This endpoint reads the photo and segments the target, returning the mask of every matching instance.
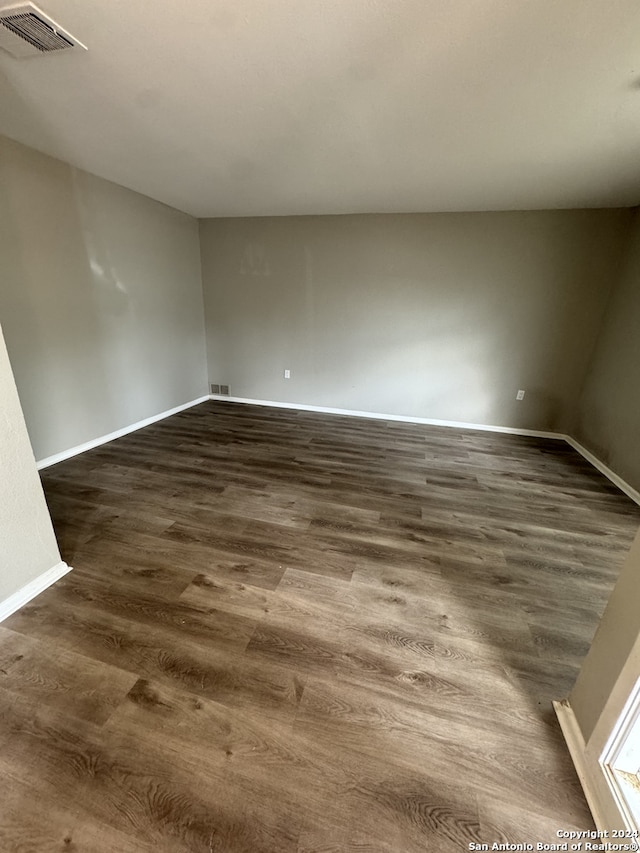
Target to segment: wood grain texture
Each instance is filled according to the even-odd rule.
[[[0,849],[8,851],[262,853],[454,853],[477,843],[554,842],[557,828],[592,828],[590,816],[549,702],[569,692],[640,519],[640,510],[563,442],[210,402],[47,469],[41,476],[64,558],[76,570],[4,622],[0,630]]]

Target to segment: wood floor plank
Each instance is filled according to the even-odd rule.
[[[82,649],[82,653],[108,664],[172,686],[234,706],[252,705],[260,714],[292,716],[295,712],[304,682],[299,674],[275,665],[255,661],[211,642],[199,643],[193,637],[177,640],[175,631],[158,624],[153,628],[102,610],[93,602],[76,603],[52,589],[39,598],[45,601],[25,607],[7,621],[12,630],[53,643],[74,652]]]
[[[123,700],[135,682],[135,675],[98,661],[0,627],[0,686],[5,690],[49,707],[59,709],[72,716],[98,724],[103,724]]]
[[[55,789],[38,779],[32,778],[25,780],[15,775],[14,768],[0,759],[0,819],[2,826],[3,849],[16,853],[82,853],[89,851],[93,853],[155,853],[160,850],[166,851],[167,847],[145,842],[129,833],[118,829],[97,819],[96,815],[75,803],[65,807],[65,800],[58,795]],[[25,815],[39,814],[39,821],[25,821]]]
[[[287,804],[242,798],[232,779],[209,764],[205,768],[193,755],[175,750],[168,742],[147,744],[116,730],[75,725],[56,713],[13,698],[9,701],[0,689],[0,711],[5,725],[11,728],[11,738],[3,744],[3,761],[42,781],[50,791],[57,790],[59,801],[69,809],[78,801],[85,803],[101,822],[126,831],[146,844],[156,844],[159,849],[175,851],[184,850],[225,852],[230,849],[263,853],[277,849],[292,851],[296,849],[300,816],[293,813]]]
[[[45,470],[41,475],[63,556],[75,570],[5,621],[0,629],[0,850],[145,853],[457,853],[473,844],[554,842],[557,828],[590,829],[593,825],[550,703],[569,692],[640,520],[640,509],[563,441],[329,415],[225,402],[207,402]]]

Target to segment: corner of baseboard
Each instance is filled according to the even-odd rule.
[[[173,415],[207,401],[211,399],[209,395],[205,395],[135,423],[105,435],[96,438],[82,444],[36,461],[37,470],[42,470],[70,458],[114,440],[137,430],[144,428]]]
[[[245,404],[340,415],[456,428],[477,430],[560,440],[564,440],[636,503],[640,506],[640,493],[607,466],[570,435],[562,433],[480,424],[352,410],[320,406],[219,395],[207,394],[182,405],[65,451],[37,461],[38,471],[154,423],[209,400],[241,403]],[[0,620],[2,611],[0,603]]]
[[[561,437],[572,447],[615,485],[637,504],[640,505],[640,493],[590,451],[587,449],[578,441],[570,435],[565,435]]]
[[[73,569],[66,562],[62,561],[44,572],[1,602],[0,603],[0,622],[7,618],[41,593]]]

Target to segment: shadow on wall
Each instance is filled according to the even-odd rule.
[[[430,317],[424,317],[424,306],[401,300],[389,305],[377,325],[382,330],[372,349],[369,330],[354,323],[349,331],[345,329],[330,342],[331,350],[341,352],[341,384],[335,388],[331,369],[319,363],[319,383],[325,385],[323,404],[327,406],[395,414],[411,417],[420,412],[423,416],[463,423],[498,424],[527,428],[533,423],[544,429],[556,427],[561,416],[562,406],[557,397],[543,388],[528,387],[524,402],[517,401],[506,381],[501,388],[494,379],[505,356],[499,340],[482,328],[473,328],[464,322],[457,308],[439,305]],[[372,409],[371,402],[378,399],[380,404]]]
[[[49,453],[57,435],[69,436],[67,446],[87,440],[84,412],[99,408],[115,411],[116,391],[107,383],[105,302],[121,314],[127,295],[96,228],[81,177],[63,162],[48,160],[46,181],[41,173],[42,163],[34,160],[30,151],[0,136],[0,245],[2,249],[3,285],[0,294],[0,317],[32,445],[40,459]],[[19,90],[5,75],[0,78],[0,99],[21,116],[21,124],[52,148],[56,145],[48,128],[20,97]],[[77,406],[81,386],[83,406]]]
[[[601,333],[595,346],[583,385],[573,427],[577,438],[590,450],[637,490],[640,490],[640,456],[638,452],[638,437],[640,433],[640,395],[638,391],[638,368],[640,364],[640,209],[636,209],[630,237],[618,280],[608,305]]]

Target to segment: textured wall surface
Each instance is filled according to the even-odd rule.
[[[29,440],[1,328],[0,330],[0,602],[60,562],[60,556]]]

